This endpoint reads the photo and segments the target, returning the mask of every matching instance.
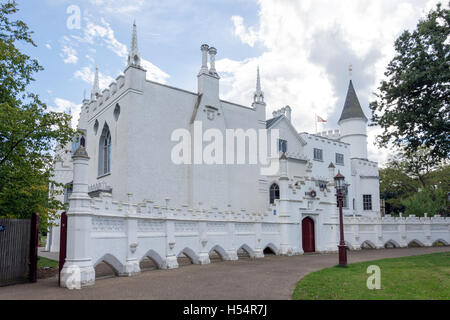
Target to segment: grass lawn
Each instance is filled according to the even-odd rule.
[[[51,268],[58,268],[60,262],[52,260],[42,257],[38,257],[38,268],[50,267]]]
[[[309,274],[298,282],[292,297],[295,300],[401,300],[409,299],[413,300],[450,300],[450,252],[389,259],[350,264],[347,268],[335,267],[325,269]],[[381,290],[368,290],[366,284],[367,280],[370,275],[365,272],[370,265],[378,265],[381,270]]]

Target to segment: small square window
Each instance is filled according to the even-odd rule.
[[[340,165],[344,165],[344,155],[339,153],[336,153],[336,164]]]
[[[372,210],[372,196],[370,195],[363,195],[363,208],[365,211],[369,211]]]
[[[323,161],[323,150],[321,149],[314,148],[314,160],[321,161]]]

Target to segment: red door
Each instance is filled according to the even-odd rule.
[[[303,250],[306,254],[307,253],[315,252],[315,242],[314,225],[314,221],[310,218],[308,217],[302,220],[302,238]]]

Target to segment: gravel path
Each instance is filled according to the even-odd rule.
[[[336,265],[338,260],[337,254],[319,254],[289,257],[268,255],[263,259],[246,259],[213,263],[209,265],[188,265],[172,270],[154,270],[145,272],[133,277],[113,277],[97,280],[94,286],[86,287],[81,290],[70,290],[57,287],[57,278],[52,278],[41,280],[34,284],[24,284],[5,287],[0,287],[0,300],[11,299],[149,299],[227,299],[238,300],[281,299],[285,300],[289,299],[299,279],[312,272]],[[430,248],[412,248],[350,251],[348,257],[350,263],[374,260],[385,258],[400,257],[450,251],[450,247],[434,247]]]

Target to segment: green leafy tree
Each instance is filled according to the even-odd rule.
[[[425,212],[429,216],[433,216],[437,214],[447,215],[447,193],[441,188],[432,191],[427,189],[418,192],[412,195],[401,201],[406,209],[404,214],[408,215],[424,216]]]
[[[449,191],[450,179],[450,166],[444,160],[439,164],[434,164],[427,149],[419,148],[415,154],[399,151],[396,156],[390,159],[384,168],[380,169],[380,197],[386,201],[387,213],[397,215],[401,212],[407,214],[414,214],[421,217],[425,212],[431,215],[438,213],[444,215],[448,214],[447,199],[447,192]]]
[[[450,141],[449,137],[450,127],[449,119],[450,115],[450,10],[438,4],[435,10],[431,11],[426,18],[420,21],[413,32],[405,31],[395,42],[396,57],[389,63],[385,75],[387,79],[382,82],[376,95],[378,99],[371,103],[373,125],[379,125],[383,130],[382,134],[377,137],[377,141],[380,146],[385,147],[391,143],[409,153],[413,154],[421,147],[430,150],[429,157],[431,164],[438,163],[444,159],[448,159],[450,154]]]
[[[379,172],[380,176],[380,197],[386,201],[386,213],[389,214],[399,215],[400,212],[404,212],[405,207],[402,203],[402,200],[418,191],[419,185],[418,181],[406,174],[396,161],[389,161],[385,168],[381,168]]]
[[[18,43],[36,46],[31,37],[32,33],[24,22],[19,20],[11,21],[11,16],[18,11],[16,1],[9,1],[0,5],[0,217],[28,218],[33,212],[40,213],[42,226],[45,227],[46,221],[63,205],[55,200],[54,196],[49,196],[49,186],[52,182],[51,170],[53,158],[53,150],[57,144],[64,145],[71,140],[75,133],[70,126],[70,116],[62,113],[51,112],[43,102],[39,99],[38,95],[27,90],[30,83],[34,80],[33,75],[43,69],[38,62],[19,50]]]

